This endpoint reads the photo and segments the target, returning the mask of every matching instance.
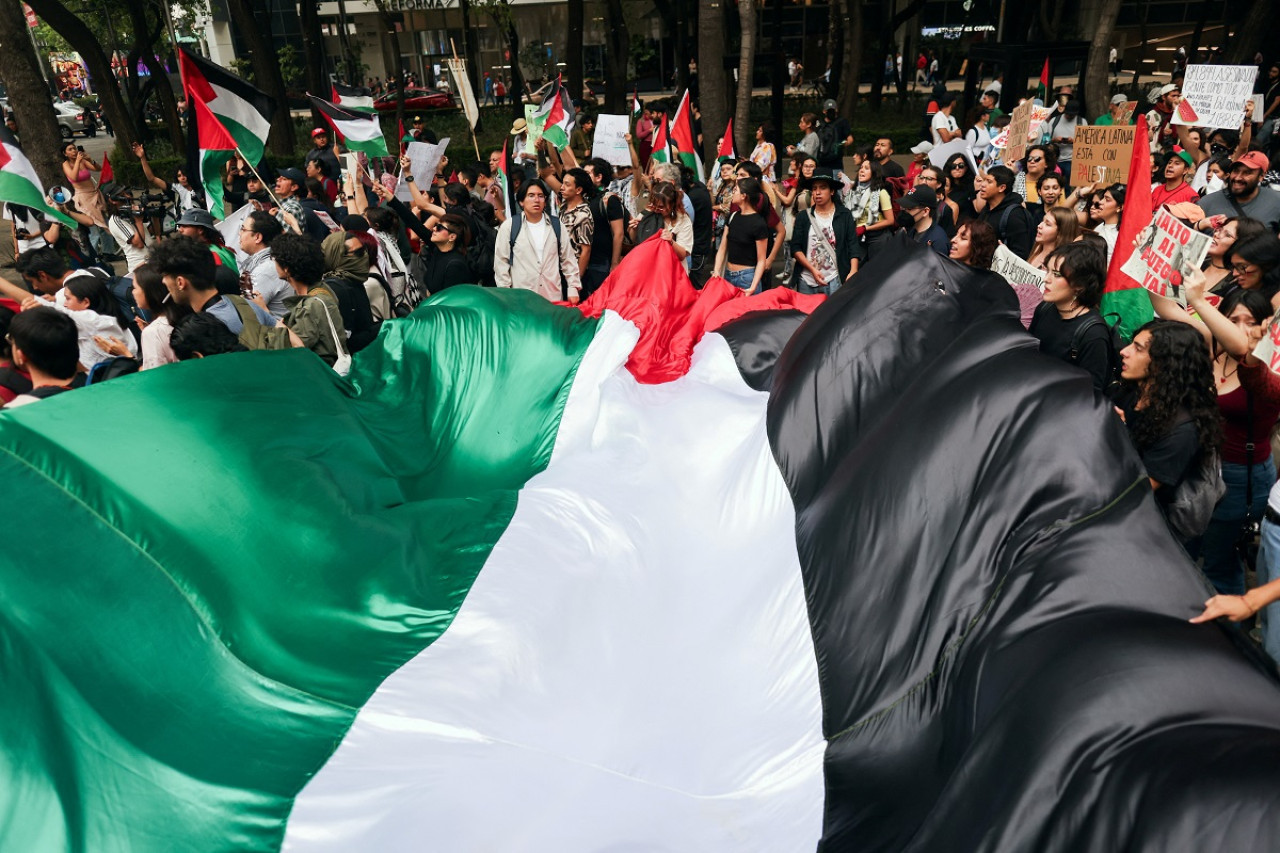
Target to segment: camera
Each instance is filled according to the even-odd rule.
[[[150,218],[164,216],[175,195],[171,190],[158,190],[147,188],[121,187],[111,184],[102,188],[107,199],[123,213]]]

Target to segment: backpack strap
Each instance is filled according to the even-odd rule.
[[[516,214],[511,217],[511,226],[509,234],[510,238],[509,253],[509,268],[513,265],[515,245],[522,225],[523,219],[522,215]]]
[[[1088,330],[1097,325],[1105,325],[1105,320],[1095,312],[1090,312],[1084,323],[1080,324],[1072,335],[1068,356],[1072,364],[1078,363],[1080,351],[1084,337]]]
[[[1002,214],[998,228],[997,237],[1002,240],[1006,231],[1008,221],[1014,210],[1018,206],[1010,204]]]
[[[256,314],[245,299],[239,295],[223,294],[223,298],[227,300],[235,309],[241,320],[243,325],[248,326],[251,324],[261,325]]]

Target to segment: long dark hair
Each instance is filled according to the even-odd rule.
[[[133,273],[134,284],[142,291],[152,316],[164,316],[174,328],[182,317],[192,313],[190,307],[173,300],[163,282],[162,276],[156,268],[148,262],[138,266]]]
[[[873,160],[869,160],[864,163],[869,167],[871,176],[869,183],[870,190],[874,193],[886,188],[882,165]]]
[[[971,166],[963,154],[957,153],[948,159],[944,165],[944,172],[947,183],[947,195],[954,198],[972,198],[975,194],[974,181],[975,175]],[[965,166],[965,172],[958,178],[952,174],[952,170],[957,160]]]
[[[123,330],[129,331],[134,327],[130,318],[102,280],[92,275],[76,275],[64,281],[64,287],[77,298],[88,300],[90,310],[104,316],[115,318]]]
[[[1190,415],[1201,449],[1217,449],[1222,441],[1221,420],[1209,351],[1200,332],[1188,324],[1165,320],[1153,320],[1142,326],[1137,333],[1148,332],[1150,336],[1148,376],[1134,383],[1140,393],[1145,391],[1146,406],[1131,428],[1134,441],[1140,452],[1148,448],[1171,432],[1184,412]]]

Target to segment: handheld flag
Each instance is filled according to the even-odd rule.
[[[224,218],[223,197],[224,188],[220,171],[237,147],[237,143],[229,131],[202,100],[191,99],[192,110],[189,132],[194,131],[198,149],[198,173],[205,190],[210,212],[216,219]]]
[[[702,164],[694,132],[689,92],[686,90],[679,104],[671,124],[670,137],[677,161],[681,164],[693,169],[698,183],[704,180]]]
[[[510,182],[508,176],[509,153],[508,148],[508,139],[504,139],[502,156],[498,166],[497,174],[492,177],[498,183],[501,197],[508,211],[512,209],[512,201],[510,190]]]
[[[555,83],[546,96],[534,116],[542,119],[543,136],[560,151],[569,145],[569,136],[575,125],[572,101],[567,90],[562,84],[561,76],[558,76]]]
[[[33,167],[8,129],[0,125],[0,201],[10,204],[24,206],[37,211],[74,229],[77,223],[68,216],[47,203],[43,186]]]
[[[464,113],[470,126],[474,130],[479,120],[479,111],[470,80],[466,71],[466,60],[461,58],[450,58],[445,60],[454,81],[455,90],[459,95]]]
[[[1050,60],[1046,56],[1042,70],[1037,91],[1037,95],[1043,104],[1048,104],[1051,85],[1050,66]]]
[[[312,105],[334,129],[335,133],[348,150],[362,152],[371,157],[390,156],[378,117],[375,113],[348,112],[314,95],[308,95]]]
[[[732,116],[728,121],[718,149],[716,162],[717,167],[727,161],[733,161],[737,159],[735,140],[733,133],[733,120]]]
[[[1122,268],[1134,251],[1134,244],[1138,234],[1152,221],[1151,189],[1150,181],[1135,180],[1130,183],[1099,309],[1099,313],[1111,323],[1119,318],[1119,332],[1127,339],[1131,339],[1141,325],[1153,318],[1154,312],[1150,299],[1141,283],[1124,272]],[[1151,156],[1148,142],[1146,117],[1138,114],[1129,174],[1134,176],[1149,175],[1151,168]]]
[[[633,89],[633,100],[631,114],[633,120],[639,117],[642,111],[641,101],[638,97],[638,88]]]
[[[348,87],[333,83],[331,87],[332,104],[347,112],[364,112],[371,113],[375,112],[374,99],[370,90],[363,87]]]
[[[113,181],[114,177],[113,169],[109,160],[109,154],[104,154],[99,180],[100,185]]]
[[[651,154],[651,159],[660,163],[672,162],[668,129],[666,114],[662,114],[659,121],[655,124],[654,139]]]

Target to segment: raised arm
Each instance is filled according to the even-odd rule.
[[[169,187],[167,183],[155,175],[152,170],[146,155],[144,147],[141,143],[135,142],[132,147],[132,151],[139,160],[145,177],[150,184],[161,190],[167,190]]]
[[[1227,353],[1242,364],[1251,366],[1257,363],[1252,351],[1257,342],[1227,318],[1205,297],[1205,277],[1202,271],[1195,269],[1186,284],[1186,292],[1188,305],[1195,310],[1209,331]]]

